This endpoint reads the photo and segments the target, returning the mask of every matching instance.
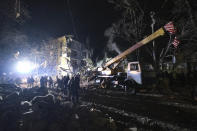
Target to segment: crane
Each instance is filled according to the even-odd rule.
[[[147,44],[151,41],[165,34],[165,31],[171,33],[171,34],[176,32],[174,31],[176,30],[172,22],[170,22],[165,25],[165,26],[160,28],[150,35],[142,40],[138,42],[123,52],[110,60],[106,63],[105,62],[104,66],[101,68],[97,70],[101,72],[100,74],[102,75],[98,75],[97,78],[101,78],[102,83],[108,82],[112,80],[116,79],[116,82],[113,83],[122,83],[124,82],[119,82],[119,78],[117,77],[121,77],[121,79],[121,80],[125,81],[132,81],[132,83],[142,84],[141,69],[140,65],[138,61],[134,62],[129,62],[127,67],[126,72],[121,72],[114,70],[119,64],[121,61],[122,60],[126,58],[129,54],[133,52],[137,49]],[[118,74],[122,74],[123,75],[121,76]],[[123,78],[122,76],[124,76],[124,79],[122,79]],[[114,65],[113,67],[111,66]],[[123,86],[125,86],[124,84]]]
[[[139,42],[129,48],[122,53],[115,57],[109,61],[104,65],[104,69],[110,66],[115,63],[116,63],[122,59],[123,58],[124,58],[131,53],[142,46],[145,45],[151,41],[155,39],[160,36],[164,35],[165,33],[163,28],[158,29],[156,32],[155,32]]]

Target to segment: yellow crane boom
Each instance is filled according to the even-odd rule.
[[[161,28],[159,29],[152,34],[147,37],[134,45],[129,48],[122,53],[115,57],[109,61],[104,65],[104,68],[106,68],[113,64],[117,62],[131,53],[140,47],[146,44],[160,36],[164,35],[165,33],[163,28]]]

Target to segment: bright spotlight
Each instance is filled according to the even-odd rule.
[[[31,72],[34,68],[35,67],[34,64],[30,63],[32,62],[26,61],[20,61],[17,63],[17,67],[16,67],[18,72],[23,73],[27,73]]]

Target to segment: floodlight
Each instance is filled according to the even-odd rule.
[[[23,73],[28,73],[32,71],[35,66],[33,66],[35,65],[28,61],[20,61],[18,62],[16,67],[18,72]]]

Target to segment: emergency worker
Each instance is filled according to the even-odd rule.
[[[52,88],[53,86],[53,80],[51,76],[50,76],[48,81],[49,85],[49,88]]]
[[[80,88],[80,76],[78,73],[74,78],[74,82],[73,93],[74,103],[78,103],[79,101],[79,93],[78,92]]]
[[[40,87],[42,88],[46,88],[43,86],[45,86],[44,82],[44,78],[43,75],[40,79]]]
[[[69,76],[64,76],[64,94],[67,94],[68,96],[68,88]]]
[[[69,100],[72,100],[72,88],[74,81],[74,77],[71,76],[70,80],[68,82],[68,88],[67,86],[68,90],[68,96]]]
[[[32,88],[34,85],[34,79],[32,75],[30,78],[30,87]]]

